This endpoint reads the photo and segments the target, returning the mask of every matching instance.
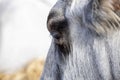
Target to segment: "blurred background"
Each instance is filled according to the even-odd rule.
[[[1,76],[0,74],[0,80],[29,80],[27,79],[18,79],[13,78],[17,74],[21,74],[26,72],[23,71],[27,70],[29,74],[30,69],[34,69],[34,66],[36,70],[36,68],[42,65],[42,69],[50,44],[51,40],[51,37],[48,31],[47,32],[46,22],[48,14],[50,10],[57,0],[0,0],[0,70]],[[10,79],[8,79],[8,75],[12,75],[12,78]],[[39,77],[40,71],[40,69],[39,69],[37,74]],[[7,78],[1,79],[1,78],[6,77],[7,74]],[[29,79],[32,80],[36,80],[34,79]],[[26,69],[31,68],[28,70]],[[33,73],[32,75],[34,75]],[[13,75],[14,73],[14,76]]]

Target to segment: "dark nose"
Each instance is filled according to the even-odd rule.
[[[63,26],[66,21],[65,17],[63,16],[65,15],[60,15],[59,13],[55,12],[50,12],[49,16],[48,17],[47,26],[49,31],[59,29],[57,28],[63,27]]]
[[[54,9],[50,11],[52,12],[49,13],[47,24],[47,27],[49,31],[54,38],[59,39],[62,37],[62,34],[65,30],[67,26],[67,20],[64,15],[64,10],[59,10],[61,9],[56,10],[58,9]]]

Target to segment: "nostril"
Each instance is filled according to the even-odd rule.
[[[49,31],[53,38],[55,43],[61,45],[65,42],[66,35],[68,35],[67,31],[68,33],[68,25],[67,20],[64,15],[61,15],[57,13],[53,12],[51,12],[48,17],[47,25],[48,31]]]
[[[55,31],[59,31],[64,30],[67,26],[67,20],[63,17],[55,17],[51,19],[50,18],[47,24],[48,29],[50,32],[54,30]]]
[[[67,20],[66,20],[62,18],[54,18],[48,21],[48,29],[50,33],[53,37],[55,40],[55,42],[59,44],[59,40],[60,42],[66,33],[68,29]]]

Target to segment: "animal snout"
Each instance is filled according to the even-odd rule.
[[[67,20],[64,15],[63,15],[60,13],[53,11],[51,11],[48,17],[47,26],[48,30],[53,37],[53,38],[58,39],[62,38],[63,36],[63,34],[65,30],[67,27]]]

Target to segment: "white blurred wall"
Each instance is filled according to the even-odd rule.
[[[5,0],[2,2],[1,0],[2,7],[3,9],[1,14],[0,15],[1,19],[0,20],[0,41],[1,39],[0,48],[0,71],[7,72],[5,73],[10,73],[15,71],[23,66],[28,62],[33,59],[38,57],[43,58],[45,58],[47,54],[50,45],[51,39],[51,38],[48,31],[47,32],[46,22],[49,11],[53,5],[56,1],[56,0],[18,0]]]

